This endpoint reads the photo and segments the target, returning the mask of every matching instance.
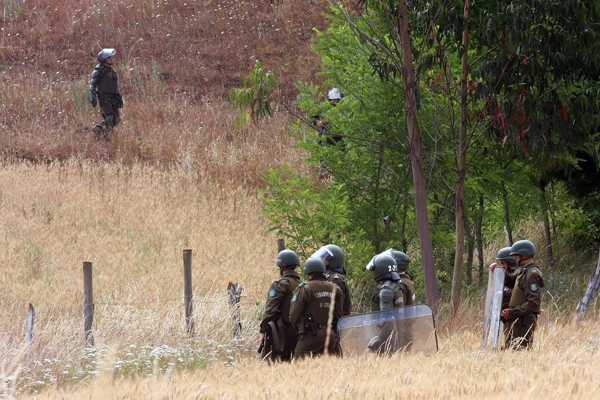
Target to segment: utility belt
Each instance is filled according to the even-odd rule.
[[[299,333],[301,335],[307,334],[311,334],[315,336],[318,336],[320,332],[326,330],[326,325],[315,322],[311,314],[305,314],[303,323],[301,329]]]

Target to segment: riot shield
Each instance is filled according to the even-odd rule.
[[[382,354],[390,354],[398,351],[431,352],[437,351],[437,339],[432,310],[426,305],[416,305],[397,308],[392,310],[347,316],[340,319],[337,326],[340,338],[340,343],[344,356],[358,355],[370,352]]]
[[[486,348],[491,347],[494,351],[499,348],[502,323],[500,319],[504,286],[505,274],[504,268],[495,268],[493,272],[489,274],[484,314],[483,332],[482,347]]]

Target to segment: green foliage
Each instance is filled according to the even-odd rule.
[[[252,121],[255,125],[260,119],[272,116],[271,98],[272,93],[276,85],[276,79],[274,74],[270,71],[265,70],[263,64],[257,60],[253,69],[243,81],[242,87],[230,90],[230,100],[239,110],[239,115],[237,121],[238,126],[245,127]]]
[[[306,157],[309,173],[301,174],[284,168],[270,173],[264,198],[266,215],[273,227],[306,256],[324,243],[333,241],[347,248],[351,262],[351,274],[358,288],[367,277],[362,268],[372,255],[391,246],[408,251],[412,259],[411,268],[417,282],[423,287],[415,222],[413,185],[408,157],[409,145],[404,116],[404,85],[395,28],[395,1],[372,1],[359,17],[336,5],[331,9],[329,29],[318,33],[314,46],[320,57],[327,87],[340,87],[346,96],[334,106],[324,99],[325,89],[302,83],[297,105],[308,117],[327,121],[327,131],[344,138],[336,144],[325,145],[320,131],[304,120],[291,130]],[[552,229],[558,239],[567,243],[588,243],[599,236],[593,206],[585,206],[572,195],[593,199],[600,190],[586,191],[572,185],[549,185],[560,177],[554,170],[566,166],[577,172],[581,152],[597,154],[597,133],[600,129],[598,78],[590,73],[595,67],[575,62],[580,50],[568,49],[552,60],[557,37],[571,43],[584,35],[576,29],[597,18],[588,10],[579,22],[573,19],[574,8],[565,9],[557,0],[544,5],[539,2],[510,2],[513,24],[501,14],[506,7],[494,2],[479,3],[472,22],[473,46],[469,53],[473,68],[469,77],[470,97],[465,209],[469,234],[473,237],[479,198],[484,196],[483,241],[504,246],[504,187],[508,194],[511,223],[518,234],[519,221],[542,221],[539,186],[546,185]],[[411,20],[418,73],[418,108],[425,158],[429,210],[437,272],[443,291],[449,287],[454,254],[454,185],[456,181],[455,141],[459,118],[459,85],[462,25],[462,3],[433,2],[412,4]],[[595,43],[586,43],[587,57],[596,64]],[[581,178],[579,186],[599,185]],[[503,47],[504,33],[508,36],[508,47]],[[545,29],[538,24],[549,23]]]

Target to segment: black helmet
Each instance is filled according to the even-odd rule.
[[[510,247],[504,247],[497,252],[496,257],[497,260],[505,261],[509,263],[511,265],[515,265],[516,263],[514,259],[511,255],[512,248]]]
[[[396,262],[392,256],[385,253],[383,253],[376,256],[373,261],[373,267],[372,271],[374,272],[376,281],[395,280],[399,280],[398,269]]]
[[[516,242],[515,242],[511,248],[510,255],[517,255],[525,257],[534,257],[537,251],[535,245],[531,241],[527,240],[521,240]]]
[[[331,253],[332,257],[327,261],[326,266],[327,270],[340,273],[345,273],[345,252],[338,246],[333,244],[329,244],[324,247]]]
[[[103,48],[97,55],[97,60],[102,63],[106,62],[108,59],[114,57],[116,54],[116,50],[113,48]]]
[[[293,250],[285,249],[278,253],[276,264],[280,268],[295,268],[300,264],[300,260],[297,254]]]
[[[397,250],[391,249],[390,254],[391,252],[391,255],[394,259],[398,268],[398,272],[405,272],[408,270],[409,262],[410,264],[410,259],[407,254],[401,251]]]
[[[310,257],[312,258],[307,259],[305,263],[304,264],[304,274],[307,276],[314,273],[319,273],[324,274],[325,272],[325,266],[322,260],[318,258]]]

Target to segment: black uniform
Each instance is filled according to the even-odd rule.
[[[327,350],[331,354],[339,354],[339,339],[336,329],[337,321],[342,315],[342,294],[338,287],[325,279],[324,275],[316,273],[314,278],[299,285],[291,301],[290,316],[290,321],[296,328],[298,332],[298,341],[295,351],[294,356],[298,358],[322,354]]]
[[[341,292],[343,300],[342,303],[342,313],[344,316],[350,314],[352,310],[351,293],[348,284],[346,275],[342,274],[338,272],[326,271],[326,278],[328,281],[337,285]]]
[[[509,312],[509,318],[504,321],[507,327],[506,347],[510,348],[521,349],[528,348],[532,345],[534,332],[537,324],[537,318],[541,310],[541,298],[544,282],[540,268],[533,261],[519,269],[515,276],[516,280],[511,295],[508,308]]]
[[[300,277],[298,273],[293,270],[284,270],[280,279],[273,282],[268,293],[265,311],[260,326],[260,332],[265,334],[270,330],[269,334],[273,334],[272,329],[276,329],[277,339],[278,343],[271,343],[272,359],[291,360],[296,343],[296,331],[289,321],[290,303],[293,294],[300,283]],[[267,354],[262,355],[267,357]]]
[[[92,96],[96,96],[101,112],[104,121],[96,126],[98,132],[106,134],[111,132],[112,128],[118,125],[120,121],[120,110],[123,106],[123,102],[118,85],[118,78],[117,74],[109,64],[105,63],[100,63],[95,67],[90,80],[90,89]]]

